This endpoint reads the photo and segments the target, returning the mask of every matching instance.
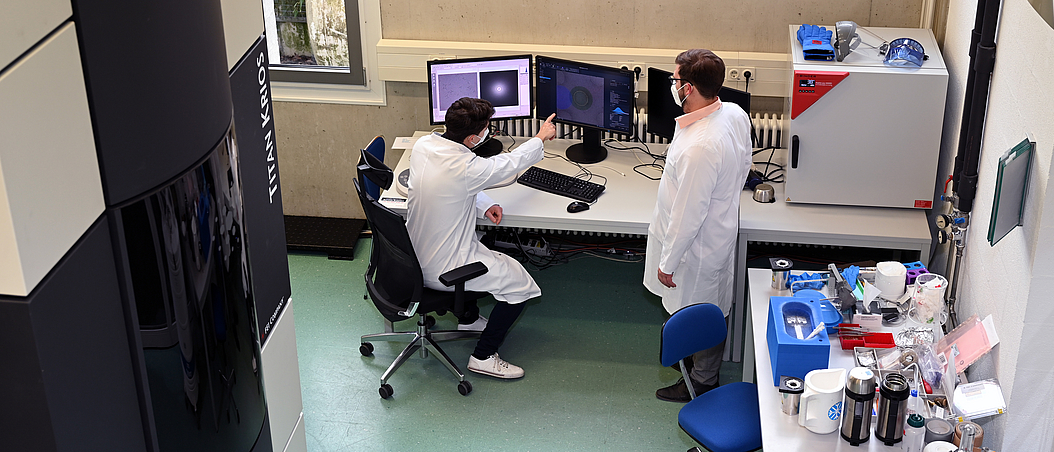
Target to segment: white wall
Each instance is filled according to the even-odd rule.
[[[1054,109],[1049,105],[1054,95],[1054,32],[1025,0],[1004,0],[997,43],[997,59],[992,81],[982,151],[977,194],[960,279],[958,312],[960,320],[976,313],[980,318],[992,313],[1002,343],[969,370],[970,380],[993,378],[999,379],[1009,403],[1008,414],[989,419],[981,423],[985,430],[985,445],[998,450],[1017,451],[1051,450],[1054,439],[1051,403],[1054,355],[1038,344],[1042,337],[1035,334],[1054,325],[1050,296],[1054,274],[1054,226],[1048,221],[1044,228],[1043,219],[1054,215],[1045,205],[1054,203],[1054,197],[1047,196],[1054,142]],[[1016,228],[993,248],[987,241],[998,158],[1008,149],[1025,138],[1029,132],[1036,138],[1037,150],[1033,164],[1023,227]],[[968,62],[968,48],[975,19],[976,1],[951,2],[943,53],[952,75],[950,85],[942,154],[941,174],[948,176],[958,140]]]

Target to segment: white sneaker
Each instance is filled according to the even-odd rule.
[[[462,331],[483,331],[488,323],[488,319],[480,315],[477,320],[470,324],[458,324],[457,330]]]
[[[524,371],[522,368],[502,360],[496,353],[484,360],[480,360],[471,355],[469,359],[468,369],[474,372],[499,378],[508,379],[520,378],[524,376]]]

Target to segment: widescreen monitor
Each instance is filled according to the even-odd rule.
[[[595,163],[606,159],[607,151],[601,143],[601,131],[608,131],[632,136],[634,124],[634,72],[627,70],[541,56],[536,56],[536,118],[544,119],[555,113],[555,121],[583,127],[583,142],[575,144],[567,149],[566,154],[570,160],[580,163]]]
[[[648,81],[647,106],[647,132],[668,139],[672,139],[675,129],[675,118],[684,114],[682,107],[676,105],[670,91],[670,78],[673,74],[667,71],[649,66],[647,76]],[[730,102],[738,105],[749,114],[750,110],[750,93],[727,87],[722,87],[718,95],[722,102]]]
[[[532,103],[531,74],[531,55],[509,56],[428,61],[430,121],[433,125],[444,123],[446,112],[452,103],[463,97],[479,98],[489,100],[496,111],[492,119],[526,119],[531,117]]]

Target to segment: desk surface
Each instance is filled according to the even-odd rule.
[[[773,184],[776,202],[764,204],[753,201],[750,191],[744,191],[741,198],[740,217],[740,233],[745,240],[819,244],[896,249],[927,249],[923,254],[924,261],[930,244],[930,234],[925,210],[791,203],[784,202],[784,184]]]
[[[890,447],[875,439],[873,433],[869,441],[859,446],[852,446],[840,437],[839,431],[823,435],[814,433],[797,424],[798,416],[785,415],[781,409],[781,397],[773,381],[767,341],[766,339],[768,306],[770,296],[791,296],[790,290],[778,291],[771,288],[771,269],[749,269],[750,308],[757,377],[758,393],[764,450],[797,451],[807,452],[820,451],[902,451],[901,444]],[[828,367],[850,369],[856,366],[851,351],[842,350],[838,347],[832,347]]]
[[[586,212],[568,213],[566,209],[573,199],[548,193],[515,183],[504,187],[489,189],[484,192],[503,207],[502,226],[548,230],[559,230],[646,235],[654,209],[659,180],[650,180],[633,171],[633,167],[640,164],[637,158],[650,163],[652,159],[642,152],[621,151],[608,148],[608,157],[603,162],[584,166],[595,174],[607,177],[606,190]],[[546,157],[535,166],[574,176],[579,171],[575,165],[553,155],[563,156],[567,147],[579,140],[553,140],[545,143]],[[401,214],[405,214],[406,209],[405,198],[393,189],[382,193],[382,203]],[[406,149],[394,171],[397,175],[409,167],[410,150]],[[665,152],[665,145],[649,144],[652,153]],[[493,225],[487,220],[480,219],[478,225]],[[654,169],[646,173],[659,177],[660,173]],[[501,137],[507,148],[511,140],[507,137]],[[523,143],[527,138],[517,137],[517,144]],[[602,179],[594,177],[592,182],[603,183]]]

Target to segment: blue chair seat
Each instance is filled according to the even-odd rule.
[[[751,383],[737,382],[718,387],[699,396],[689,402],[679,411],[678,422],[682,429],[698,442],[712,452],[739,452],[752,451],[762,447],[757,386]]]

